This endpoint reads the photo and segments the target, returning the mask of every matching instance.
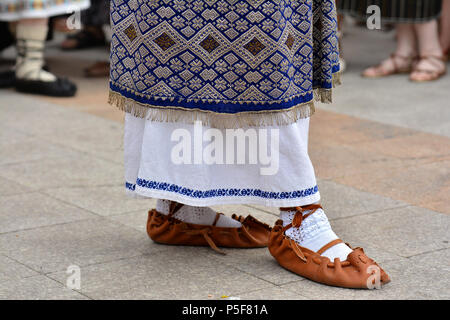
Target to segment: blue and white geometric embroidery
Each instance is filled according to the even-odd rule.
[[[318,193],[318,185],[307,189],[287,192],[275,192],[265,191],[258,189],[222,188],[203,191],[183,187],[173,184],[162,182],[151,181],[138,178],[135,185],[129,182],[125,183],[126,188],[132,191],[135,191],[136,185],[145,188],[155,190],[171,192],[194,198],[203,199],[217,197],[255,197],[267,199],[293,199],[307,197]]]
[[[113,32],[111,55],[111,89],[144,104],[198,109],[224,113],[233,113],[245,111],[278,110],[289,108],[296,104],[312,101],[312,90],[317,87],[330,89],[332,85],[332,74],[339,70],[336,30],[336,14],[333,0],[156,0],[152,1],[136,0],[112,0],[111,17]]]

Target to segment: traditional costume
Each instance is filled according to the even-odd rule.
[[[113,32],[111,54],[110,102],[126,112],[125,138],[127,190],[144,196],[164,198],[204,206],[223,203],[250,203],[277,206],[309,203],[320,200],[313,169],[307,154],[308,117],[314,112],[314,100],[331,102],[331,89],[339,80],[339,67],[336,35],[334,31],[335,11],[332,1],[177,1],[173,2],[112,1],[111,17]],[[162,140],[170,141],[170,133],[179,126],[193,134],[195,120],[201,121],[205,128],[233,128],[266,127],[280,130],[280,148],[285,149],[295,146],[292,154],[280,153],[279,173],[269,177],[256,174],[260,166],[252,165],[243,166],[203,165],[179,166],[168,161],[172,145],[157,143]]]
[[[110,103],[126,112],[124,142],[126,191],[132,195],[160,199],[155,210],[150,211],[147,229],[152,240],[162,243],[235,247],[256,247],[269,245],[270,228],[251,217],[224,217],[206,206],[225,204],[253,204],[276,207],[297,207],[285,214],[286,226],[293,219],[314,210],[315,214],[308,218],[313,228],[297,229],[301,225],[294,226],[290,239],[297,239],[297,244],[308,243],[308,247],[323,246],[323,241],[306,241],[313,230],[328,234],[326,243],[337,238],[321,208],[300,209],[319,201],[320,197],[313,168],[307,152],[308,142],[309,118],[314,112],[314,101],[331,102],[331,90],[339,81],[339,61],[336,31],[336,12],[334,0],[171,0],[167,1],[111,0],[112,42],[111,46]],[[261,174],[262,163],[228,162],[215,151],[215,161],[206,161],[203,149],[213,140],[219,140],[235,129],[250,139],[254,130],[267,135],[264,150],[279,150],[276,169],[269,174]],[[200,150],[200,157],[189,158],[181,164],[174,161],[174,132],[182,132],[185,137],[200,137],[200,143],[187,143]],[[322,257],[325,261],[340,256],[343,261],[352,250],[343,244],[336,244]],[[244,159],[250,159],[255,153],[247,150]]]

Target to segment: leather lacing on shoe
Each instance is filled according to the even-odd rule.
[[[211,231],[212,232],[210,227],[206,227],[201,229],[185,230],[181,231],[189,235],[199,235],[203,236],[205,240],[212,249],[217,252],[224,255],[227,254],[217,246],[214,242],[210,236]],[[172,201],[171,200],[169,207],[169,212],[167,216],[168,219],[173,223],[174,221],[179,222],[181,221],[173,218],[174,214],[183,206],[183,204]],[[220,217],[221,213],[217,213],[214,221],[212,225],[213,226],[215,226]]]
[[[211,229],[209,228],[202,228],[204,229],[192,230],[187,230],[183,232],[190,235],[202,235],[210,247],[215,251],[219,253],[224,255],[226,254],[224,251],[217,247],[217,246],[209,235],[211,233]]]
[[[217,252],[225,255],[226,253],[219,248],[217,246],[212,239],[209,234],[211,233],[211,229],[209,226],[205,226],[205,228],[197,229],[187,229],[179,231],[192,236],[198,235],[203,236],[205,240],[212,249]],[[177,210],[170,215],[165,215],[160,213],[155,210],[150,210],[150,213],[155,215],[157,217],[161,218],[161,223],[156,225],[159,226],[166,222],[165,221],[169,222],[168,229],[169,227],[169,231],[173,225],[183,224],[183,221],[177,219],[172,216]],[[184,227],[188,225],[188,223],[184,223]]]
[[[291,223],[283,227],[282,226],[282,221],[278,221],[276,225],[277,229],[281,227],[281,231],[284,235],[289,241],[290,246],[296,254],[302,261],[306,263],[308,257],[311,255],[305,251],[304,253],[298,243],[284,234],[286,230],[290,229],[292,227],[299,228],[304,220],[313,214],[319,209],[323,209],[320,204],[312,204],[308,205],[290,208],[280,208],[281,211],[296,211],[295,215]],[[336,239],[325,245],[320,249],[316,252],[320,255],[328,249],[335,245],[339,243],[343,243],[342,239]],[[351,265],[350,261],[345,261],[341,262],[339,258],[335,258],[335,262],[328,262],[327,267],[331,268],[335,268],[335,263],[338,263],[342,267],[349,266]],[[320,266],[325,260],[318,257],[312,257],[312,261]],[[351,249],[355,250],[347,243],[346,243]],[[305,211],[309,211],[308,213],[304,214]],[[364,250],[361,248],[355,248],[358,249]]]
[[[375,285],[377,277],[373,277],[378,271],[380,276],[379,280],[382,285],[390,282],[390,278],[379,265],[365,254],[363,249],[359,247],[353,248],[347,244],[353,251],[348,255],[346,260],[341,262],[339,258],[335,258],[331,263],[329,258],[322,256],[325,251],[339,243],[344,243],[339,239],[334,240],[325,245],[316,252],[302,246],[285,234],[285,231],[292,227],[299,228],[306,219],[323,207],[317,204],[291,208],[281,208],[282,211],[286,211],[295,212],[294,216],[291,223],[283,227],[283,220],[278,220],[272,230],[268,246],[271,253],[281,266],[295,273],[317,282],[340,287],[357,288],[369,288],[369,281],[372,280],[372,285]],[[370,268],[375,265],[378,268]]]
[[[221,254],[227,254],[219,248],[214,241],[212,235],[212,227],[217,227],[216,225],[220,217],[224,213],[216,213],[216,216],[211,226],[201,226],[184,222],[174,217],[175,213],[180,210],[183,204],[171,201],[169,205],[169,211],[167,215],[163,215],[155,210],[151,213],[161,218],[163,222],[168,221],[169,223],[168,227],[177,224],[182,224],[182,230],[178,231],[187,235],[194,236],[202,236],[210,247],[215,251]],[[245,239],[250,243],[256,243],[261,242],[249,231],[253,227],[261,227],[270,232],[272,228],[268,225],[259,221],[252,216],[244,217],[233,214],[232,218],[240,222],[242,226],[238,228],[219,228],[217,232],[225,236],[229,235],[232,236],[232,232],[235,232],[239,235],[241,235],[241,239]],[[195,226],[195,228],[188,227],[189,225]]]
[[[236,220],[240,222],[243,224],[247,222],[251,222],[259,225],[265,228],[269,231],[271,231],[272,228],[267,224],[260,221],[253,217],[254,216],[248,215],[247,217],[243,217],[242,215],[237,216],[236,214],[232,214],[232,219]]]

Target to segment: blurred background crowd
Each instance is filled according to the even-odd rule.
[[[21,15],[18,5],[23,0],[2,0],[4,6],[0,5],[0,53],[9,47],[15,47],[15,61],[9,64],[5,62],[0,64],[0,88],[14,88],[21,92],[60,97],[73,97],[77,91],[75,83],[64,77],[64,74],[55,75],[45,61],[45,45],[58,34],[58,45],[60,50],[77,52],[83,56],[81,49],[104,48],[106,52],[109,47],[109,0],[78,0],[78,9],[83,9],[80,16],[81,22],[80,29],[72,30],[67,22],[73,17],[69,14],[40,17]],[[339,39],[341,51],[341,67],[343,71],[352,61],[346,61],[346,32],[352,28],[367,28],[367,21],[376,12],[367,10],[372,5],[378,5],[382,30],[376,32],[390,32],[395,34],[396,47],[393,53],[380,46],[379,51],[385,51],[386,58],[378,63],[361,71],[361,77],[378,78],[403,73],[408,75],[410,81],[421,82],[435,81],[446,75],[450,51],[450,0],[411,0],[407,1],[357,0],[335,0],[338,9]],[[83,68],[84,77],[109,77],[109,62],[105,59]],[[15,15],[10,13],[14,4],[19,13]],[[9,7],[4,4],[9,1]]]

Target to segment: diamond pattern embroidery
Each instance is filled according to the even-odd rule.
[[[134,1],[111,0],[111,18],[113,34],[111,45],[111,83],[129,92],[135,92],[142,99],[152,100],[149,104],[155,105],[169,98],[172,106],[183,106],[188,102],[197,103],[201,110],[201,103],[210,108],[212,100],[221,105],[231,103],[224,112],[241,108],[246,111],[245,104],[250,103],[253,109],[257,104],[264,105],[276,102],[280,104],[311,92],[313,87],[331,87],[331,74],[336,71],[338,63],[337,42],[335,31],[336,20],[333,0],[176,0]],[[324,30],[316,30],[323,25]]]
[[[213,36],[209,35],[201,42],[200,41],[200,46],[204,48],[209,54],[221,45],[215,40]]]
[[[153,40],[164,52],[175,44],[175,41],[172,40],[168,34],[164,32],[160,36]]]
[[[247,43],[244,47],[246,49],[252,54],[255,56],[262,51],[265,47],[255,36],[251,41]]]
[[[129,25],[124,31],[124,32],[131,42],[132,41],[137,37],[136,29],[135,31],[134,25]]]
[[[289,34],[287,39],[285,43],[287,47],[291,50],[293,46],[294,42],[295,41],[293,36],[291,35],[293,34]]]

